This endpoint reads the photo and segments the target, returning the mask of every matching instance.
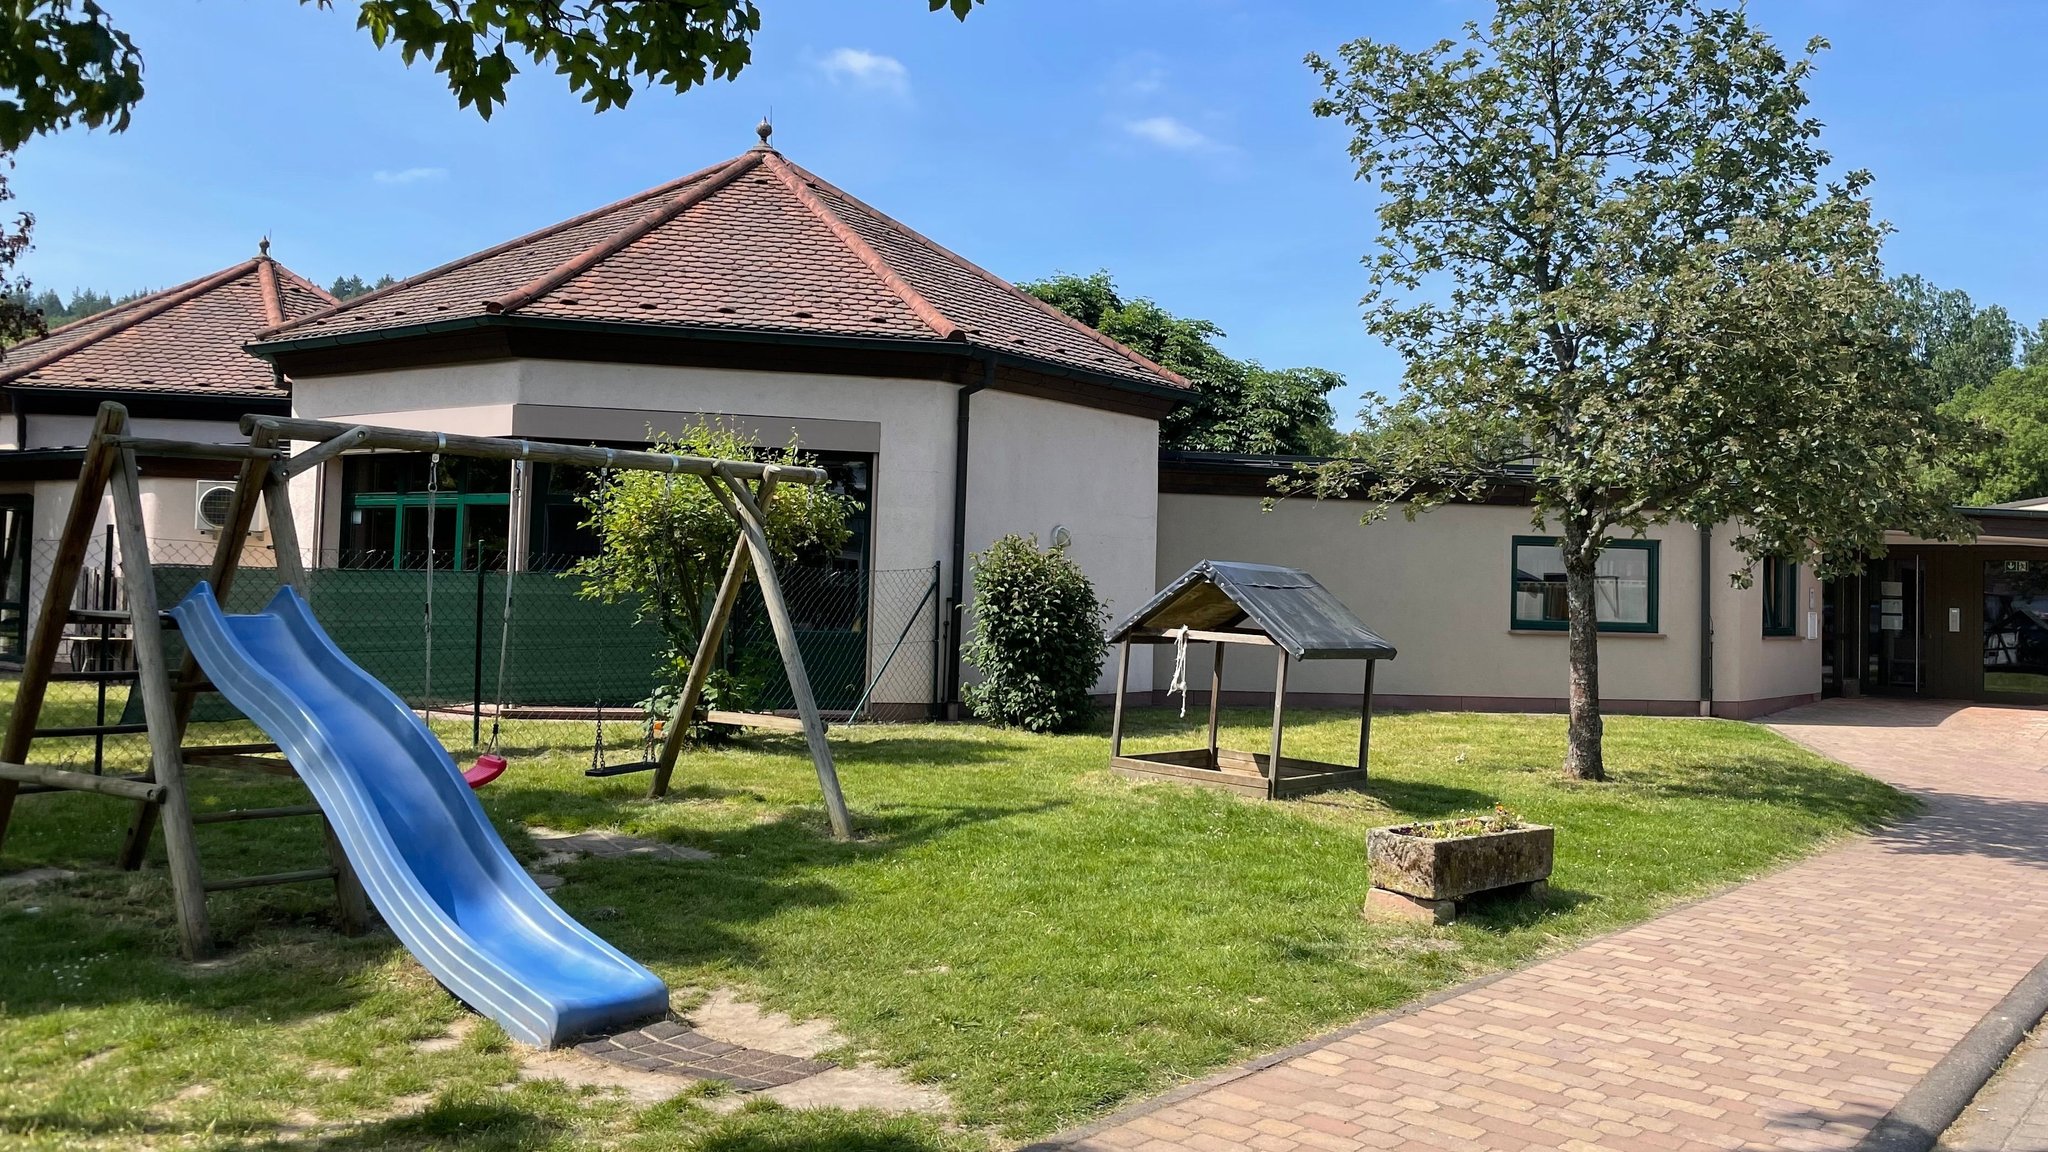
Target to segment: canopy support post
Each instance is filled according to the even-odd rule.
[[[1267,780],[1267,799],[1278,799],[1281,775],[1285,699],[1289,666],[1289,654],[1282,646],[1278,651],[1274,697],[1269,769]]]
[[[1358,766],[1361,772],[1368,771],[1369,752],[1372,720],[1376,660],[1367,660],[1364,678],[1361,723],[1361,728],[1358,749]]]
[[[1223,665],[1226,646],[1223,642],[1212,642],[1213,655],[1207,728],[1207,765],[1212,770],[1219,769],[1219,715]]]
[[[1114,700],[1111,739],[1111,758],[1121,755],[1122,735],[1126,701],[1126,691],[1131,644],[1128,638],[1120,643]]]

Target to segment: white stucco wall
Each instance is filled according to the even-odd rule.
[[[1084,569],[1108,607],[1112,625],[1152,596],[1156,571],[1158,422],[1010,393],[982,392],[972,398],[966,542],[970,552],[982,550],[1005,534],[1027,535],[1049,545],[1054,526],[1064,526],[1073,537],[1068,554]],[[1107,658],[1096,691],[1114,690],[1114,655]],[[1134,689],[1150,690],[1150,669],[1141,667],[1131,674]]]
[[[476,434],[589,440],[594,428],[620,425],[620,410],[645,417],[626,421],[635,437],[649,424],[666,431],[708,414],[731,417],[771,443],[794,436],[809,449],[875,452],[871,561],[878,572],[905,572],[890,585],[925,587],[919,574],[940,563],[942,598],[950,576],[957,387],[924,380],[533,360],[296,379],[294,401],[297,416]],[[1127,611],[1151,594],[1155,569],[1157,422],[999,392],[982,392],[973,398],[967,543],[972,552],[1008,532],[1036,533],[1043,542],[1056,523],[1074,535],[1074,552],[1116,611]],[[338,545],[339,521],[330,513],[315,524],[315,508],[336,506],[338,490],[331,467],[326,478],[295,477],[294,502],[302,537],[328,549]],[[924,702],[931,691],[927,664],[891,670],[876,696],[880,702]],[[871,667],[878,667],[897,634],[881,629],[871,638]]]
[[[1745,567],[1739,553],[1727,543],[1733,533],[1724,527],[1715,533],[1713,584],[1715,631],[1715,687],[1717,701],[1762,702],[1820,693],[1822,684],[1822,644],[1818,641],[1821,585],[1810,565],[1798,566],[1797,631],[1793,637],[1766,637],[1763,633],[1764,608],[1761,565],[1749,566],[1750,588],[1735,588],[1731,576]]]
[[[1558,707],[1568,694],[1567,637],[1562,633],[1511,628],[1511,538],[1538,533],[1524,507],[1484,505],[1448,505],[1407,521],[1401,514],[1361,527],[1362,502],[1287,500],[1266,514],[1258,496],[1161,495],[1157,582],[1162,586],[1204,558],[1304,567],[1401,652],[1379,668],[1376,691],[1439,707]],[[1667,526],[1648,535],[1659,542],[1657,633],[1605,632],[1600,636],[1601,694],[1613,707],[1696,712],[1699,698],[1699,536],[1691,526]],[[1725,579],[1735,562],[1733,551],[1716,541],[1716,697],[1722,706],[1819,690],[1819,644],[1762,639],[1761,589],[1729,589]],[[1357,696],[1363,669],[1351,662],[1303,662],[1290,671],[1290,692]],[[1272,662],[1235,652],[1226,664],[1225,691],[1271,691]],[[1155,683],[1165,685],[1171,673],[1172,648],[1161,645],[1153,655]],[[1206,682],[1208,654],[1194,655],[1190,678],[1199,689]]]

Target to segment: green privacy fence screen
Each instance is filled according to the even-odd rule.
[[[430,583],[427,571],[325,566],[308,568],[311,607],[343,652],[415,707],[482,712],[484,728],[500,694],[498,675],[505,580],[512,581],[513,608],[502,695],[508,718],[534,719],[637,706],[659,684],[661,640],[655,627],[636,621],[635,605],[583,598],[580,578],[557,570],[524,572],[435,570],[431,578],[433,613],[431,672],[425,613]],[[897,652],[884,677],[898,699],[916,699],[936,660],[937,600],[929,595],[935,570],[869,571],[792,567],[782,574],[807,672],[822,709],[843,712],[860,700],[887,652]],[[759,684],[756,699],[735,703],[760,710],[788,709],[794,703],[755,584],[743,592],[721,651],[721,665]],[[160,605],[173,606],[202,578],[207,567],[201,556],[182,557],[170,545],[153,563]],[[225,607],[231,613],[257,612],[278,588],[274,569],[250,563],[240,568]],[[195,720],[232,720],[238,714],[219,696],[202,695],[195,709]],[[166,632],[167,655],[173,662],[184,655],[175,630]]]

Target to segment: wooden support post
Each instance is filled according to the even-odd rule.
[[[139,471],[133,449],[122,448],[113,476],[114,518],[122,556],[122,575],[126,584],[140,691],[150,724],[149,737],[153,781],[164,789],[159,809],[182,950],[188,959],[201,959],[212,951],[204,884],[186,788],[174,698],[163,653],[157,600],[144,525]]]
[[[262,482],[267,522],[279,582],[310,601],[310,592],[292,510],[288,475],[282,468],[267,468]],[[323,813],[321,820],[323,848],[333,871],[340,931],[349,936],[361,935],[369,928],[369,905],[367,895],[330,822]],[[267,443],[264,431],[252,435],[252,442]],[[361,436],[336,438],[352,443]]]
[[[1223,667],[1226,644],[1219,642],[1211,642],[1213,655],[1207,730],[1208,767],[1213,770],[1219,769],[1219,717]]]
[[[1127,638],[1119,645],[1119,650],[1111,736],[1111,754],[1113,758],[1121,755],[1123,724],[1126,702],[1128,671],[1131,643]]]
[[[738,521],[749,543],[749,552],[761,589],[765,610],[770,619],[816,770],[835,837],[844,841],[853,837],[850,817],[843,798],[830,749],[775,568],[760,509],[743,483],[736,478],[721,475],[718,479],[706,478],[706,483]]]
[[[685,682],[664,734],[650,788],[650,798],[659,799],[667,794],[681,747],[695,721],[696,709],[724,630],[746,578],[748,567],[748,537],[743,531],[738,538],[687,673]],[[774,495],[773,481],[764,477],[756,500],[765,513]]]
[[[257,456],[244,460],[232,497],[226,523],[216,539],[215,553],[206,576],[224,610],[252,522],[257,496],[273,464],[269,456]],[[181,745],[198,692],[191,686],[202,680],[195,656],[188,650],[183,654],[176,674],[172,710],[166,717],[174,729],[174,741]],[[158,815],[153,805],[139,805],[132,817],[116,864],[127,871],[141,868]],[[261,447],[271,447],[270,440],[261,440]],[[151,724],[161,722],[152,715]]]
[[[1375,672],[1377,661],[1367,660],[1364,678],[1360,736],[1358,747],[1358,766],[1362,773],[1368,770],[1370,739],[1371,731]]]
[[[0,762],[20,764],[26,760],[67,624],[72,600],[116,455],[105,439],[125,430],[126,412],[119,404],[102,403],[97,415],[40,608],[23,657],[22,670],[4,743],[0,743]],[[0,843],[4,843],[19,783],[0,780]]]
[[[1283,749],[1284,706],[1288,675],[1288,651],[1284,648],[1278,649],[1267,789],[1269,799],[1278,799]]]

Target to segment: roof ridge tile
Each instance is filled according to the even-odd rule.
[[[291,320],[255,334],[254,341],[270,339],[334,315],[352,311],[405,289],[413,287],[537,241],[588,223],[609,213],[685,188],[693,182],[711,176],[732,162],[725,161],[536,230],[529,232],[402,279],[390,285],[338,301],[330,308]]]
[[[1077,320],[1057,308],[961,256],[891,216],[870,207],[869,211],[882,223],[900,231],[909,238],[934,250],[993,286],[1037,310],[1048,314],[1107,349],[1186,388],[1193,389],[1193,384],[1187,378],[1096,329]],[[864,202],[796,164],[785,161],[796,172],[806,179],[849,201],[865,206]]]
[[[704,201],[739,177],[760,164],[765,153],[761,150],[751,150],[730,161],[684,193],[656,207],[629,224],[513,291],[485,301],[483,306],[487,312],[497,314],[513,312],[537,300],[679,216],[693,206]]]
[[[887,260],[810,190],[796,166],[775,152],[769,152],[765,163],[801,204],[823,223],[841,243],[881,278],[882,282],[909,307],[912,312],[941,338],[950,341],[962,341],[968,337],[965,328],[953,320],[905,280]]]
[[[7,383],[31,374],[84,349],[100,343],[216,288],[239,279],[250,271],[257,260],[253,258],[175,288],[160,291],[129,303],[134,307],[130,312],[88,334],[83,339],[65,344],[11,366],[0,368],[0,383]],[[33,343],[50,339],[54,332]],[[86,317],[74,323],[81,323],[94,317]],[[65,324],[57,332],[73,327]]]

